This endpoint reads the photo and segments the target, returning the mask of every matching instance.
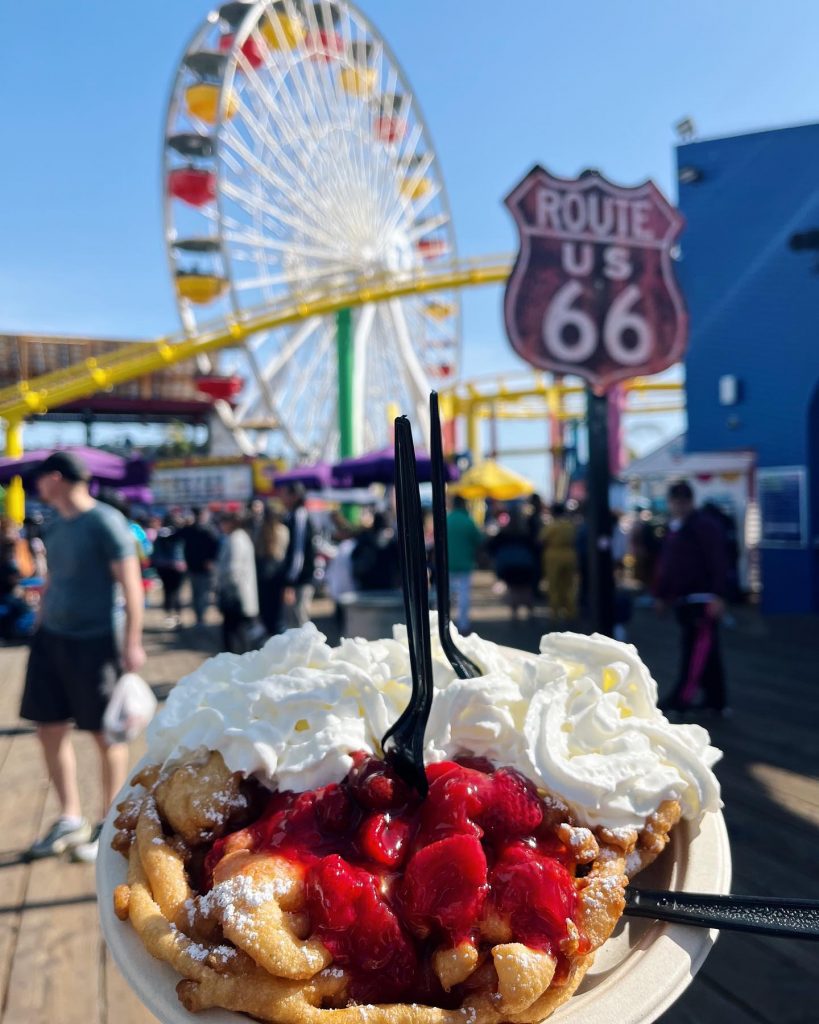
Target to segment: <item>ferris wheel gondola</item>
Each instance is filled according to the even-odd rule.
[[[177,70],[168,110],[164,166],[166,240],[183,326],[193,335],[215,320],[238,320],[286,298],[407,273],[457,256],[452,220],[439,163],[414,92],[391,51],[367,17],[346,0],[259,0],[224,4],[197,30]],[[280,430],[284,445],[300,459],[328,459],[384,445],[388,438],[387,408],[395,404],[425,423],[429,381],[457,376],[460,357],[460,306],[457,293],[444,293],[433,304],[421,294],[363,306],[346,316],[311,316],[292,327],[255,336],[245,347],[248,366],[243,396],[231,415],[234,426],[266,417]]]

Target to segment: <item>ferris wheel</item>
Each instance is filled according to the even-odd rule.
[[[183,326],[192,336],[218,320],[241,320],[290,296],[360,287],[362,281],[406,273],[457,258],[452,219],[439,164],[417,100],[394,55],[368,19],[347,0],[229,2],[209,15],[192,39],[177,71],[168,109],[164,151],[165,237]],[[245,377],[242,395],[231,415],[235,424],[274,423],[284,446],[299,460],[330,459],[382,446],[389,437],[388,411],[395,405],[425,426],[429,385],[458,374],[460,354],[460,304],[456,291],[430,297],[419,294],[325,316],[309,316],[292,327],[257,334],[222,367]]]

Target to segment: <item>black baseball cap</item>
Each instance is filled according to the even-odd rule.
[[[66,481],[73,482],[88,482],[91,478],[91,474],[83,460],[73,453],[66,451],[54,451],[30,470],[26,477],[26,482],[34,483],[39,477],[52,472],[59,472]]]

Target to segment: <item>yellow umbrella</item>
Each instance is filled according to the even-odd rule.
[[[448,488],[449,492],[470,500],[491,498],[497,500],[511,500],[528,496],[535,490],[534,485],[527,479],[491,460],[487,460],[471,468],[461,477],[459,481]]]

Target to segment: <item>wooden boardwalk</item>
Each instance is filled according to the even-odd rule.
[[[53,859],[26,865],[20,855],[54,818],[57,805],[49,792],[34,733],[17,715],[26,656],[23,648],[2,648],[0,656],[0,1024],[150,1024],[155,1020],[133,997],[108,957],[97,924],[92,867]],[[815,754],[819,705],[819,626],[814,620],[764,620],[744,612],[725,636],[734,718],[707,724],[726,755],[719,768],[734,861],[734,892],[819,898],[819,781]],[[815,1024],[819,1019],[819,958],[815,944],[725,934],[685,995],[662,1018],[663,1024]],[[149,663],[144,674],[160,693],[215,648],[217,631],[166,633],[159,628],[159,613],[151,611],[147,636]],[[512,625],[487,586],[480,586],[475,611],[476,627],[489,639],[532,650],[547,625],[543,618]],[[674,625],[641,611],[635,617],[632,636],[663,688],[672,681],[676,656]],[[96,814],[98,764],[92,743],[79,734],[76,747],[88,815]]]

